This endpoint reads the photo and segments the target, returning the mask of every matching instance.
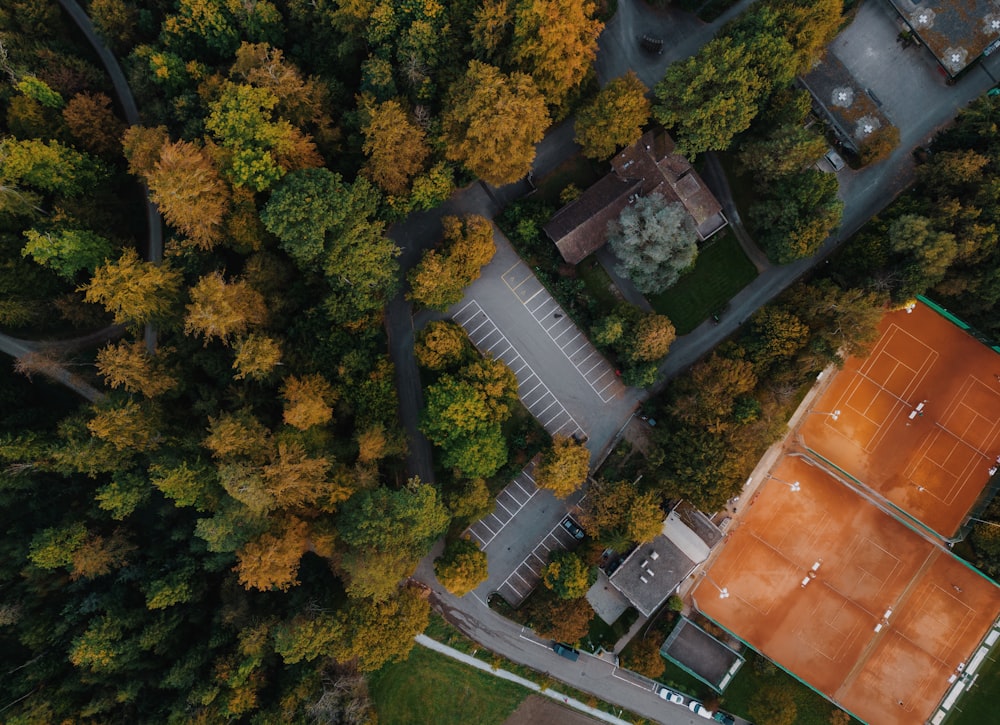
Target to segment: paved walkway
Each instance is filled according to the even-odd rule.
[[[593,717],[615,725],[630,725],[629,721],[623,720],[608,713],[588,705],[550,688],[543,688],[534,682],[503,669],[495,669],[490,665],[471,656],[440,643],[422,634],[416,637],[417,643],[481,671],[497,677],[520,685]]]

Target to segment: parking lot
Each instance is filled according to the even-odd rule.
[[[509,484],[504,488],[496,498],[497,505],[494,511],[472,525],[466,530],[483,551],[510,522],[517,514],[535,495],[539,491],[531,474],[535,466],[534,460]]]
[[[575,549],[579,542],[560,521],[531,551],[495,590],[511,606],[518,607],[540,582],[542,569],[548,562],[550,552]]]
[[[502,274],[505,283],[584,380],[605,404],[625,392],[625,387],[618,378],[612,365],[604,358],[583,333],[573,322],[523,261],[519,260]]]
[[[583,429],[565,408],[475,299],[470,299],[454,313],[453,319],[465,329],[474,345],[484,354],[488,353],[501,360],[513,371],[518,381],[520,398],[528,410],[550,434],[573,435],[585,436]]]

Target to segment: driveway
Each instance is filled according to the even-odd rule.
[[[616,14],[606,25],[598,41],[599,48],[595,66],[599,82],[602,86],[632,69],[650,89],[660,81],[669,65],[692,56],[717,33],[721,27],[747,9],[756,0],[743,0],[732,7],[714,22],[706,24],[693,15],[672,7],[653,8],[641,0],[619,0]],[[664,41],[662,54],[650,53],[642,49],[639,42],[644,34]]]

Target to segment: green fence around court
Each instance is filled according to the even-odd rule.
[[[963,330],[967,332],[995,352],[1000,353],[1000,347],[994,339],[988,336],[964,321],[939,304],[928,298],[922,295],[918,295],[917,299],[937,313]]]

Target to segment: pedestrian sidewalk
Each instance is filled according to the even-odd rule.
[[[415,637],[417,643],[496,677],[521,685],[531,690],[582,712],[593,717],[614,725],[632,725],[629,721],[623,720],[615,716],[548,688],[544,689],[537,683],[502,669],[495,669],[490,665],[471,656],[440,643],[421,633]]]

